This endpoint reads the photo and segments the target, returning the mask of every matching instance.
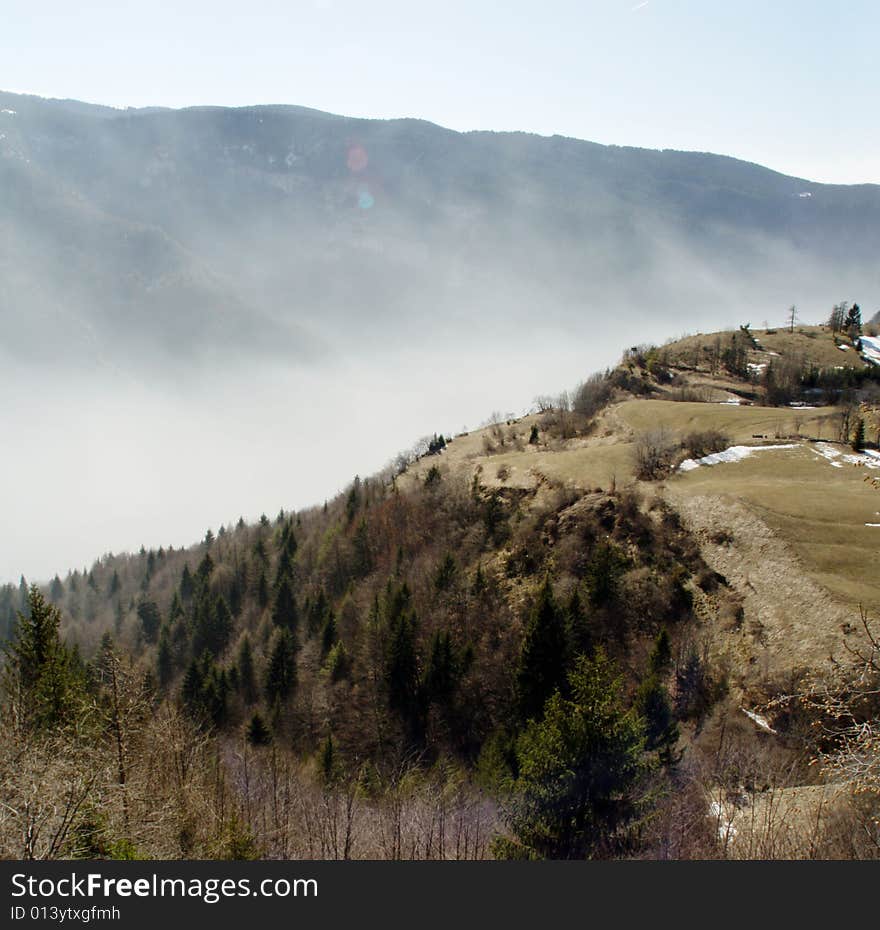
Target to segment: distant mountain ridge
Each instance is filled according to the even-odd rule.
[[[136,339],[138,360],[248,351],[302,360],[368,339],[392,325],[403,343],[427,337],[459,339],[463,326],[513,326],[535,317],[582,331],[608,311],[662,314],[711,303],[788,305],[795,290],[869,302],[880,287],[880,186],[822,186],[724,156],[615,147],[526,133],[454,132],[420,120],[362,120],[289,106],[126,110],[0,93],[0,318],[11,343],[26,354],[30,346],[63,348],[71,360],[81,351],[129,355]]]

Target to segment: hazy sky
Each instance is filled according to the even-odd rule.
[[[418,116],[455,129],[518,129],[545,134],[561,134],[606,143],[711,151],[740,157],[815,180],[845,183],[880,182],[880,122],[876,118],[880,71],[880,5],[874,0],[852,0],[839,4],[821,0],[547,0],[543,2],[458,0],[426,5],[406,0],[172,0],[90,0],[78,5],[65,0],[5,0],[0,33],[1,88],[120,106],[281,103],[300,104],[347,115],[374,117]]]

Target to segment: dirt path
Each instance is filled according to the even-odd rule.
[[[722,634],[726,647],[737,653],[762,676],[773,676],[798,667],[818,668],[826,663],[830,655],[842,652],[846,626],[855,620],[850,609],[839,604],[828,592],[809,577],[795,552],[740,500],[713,496],[690,496],[667,488],[670,500],[699,541],[708,564],[727,579],[728,583],[742,599],[743,616],[741,625]]]

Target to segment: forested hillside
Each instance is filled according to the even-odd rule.
[[[381,474],[355,481],[324,506],[213,528],[192,548],[155,547],[98,561],[43,585],[0,589],[0,615],[8,641],[3,677],[1,854],[22,857],[658,857],[783,855],[862,856],[877,853],[870,792],[852,794],[853,773],[834,783],[841,793],[810,828],[797,826],[798,792],[826,791],[811,760],[823,758],[826,772],[865,755],[843,753],[854,722],[875,720],[876,638],[869,611],[850,610],[842,633],[819,618],[827,591],[801,612],[807,638],[796,639],[772,600],[748,547],[765,532],[762,560],[785,544],[788,523],[802,517],[781,496],[778,534],[771,509],[755,510],[770,522],[701,524],[695,515],[725,501],[724,491],[701,490],[700,464],[742,436],[775,440],[757,460],[784,455],[794,481],[833,481],[838,510],[872,502],[871,474],[828,468],[841,433],[862,472],[873,462],[864,426],[876,412],[876,368],[858,358],[849,337],[824,329],[756,336],[744,327],[737,332],[630,350],[618,369],[594,376],[564,398],[536,400],[537,413],[453,438],[436,435]],[[771,584],[812,583],[811,552]],[[822,364],[846,341],[850,365]],[[825,390],[825,406],[803,405]],[[824,666],[826,642],[839,661]]]

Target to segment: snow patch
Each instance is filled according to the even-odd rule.
[[[811,446],[814,452],[829,461],[832,466],[840,468],[846,464],[876,468],[880,468],[880,454],[872,450],[868,450],[862,453],[846,454],[826,443],[818,443]]]
[[[755,723],[758,728],[768,733],[775,735],[777,731],[771,727],[767,718],[762,715],[744,708],[741,708],[744,714]]]
[[[710,454],[699,459],[687,459],[679,465],[678,470],[684,472],[693,470],[703,465],[710,466],[723,463],[728,463],[741,461],[756,452],[797,448],[798,444],[787,444],[756,446],[733,446],[721,452]]]
[[[17,115],[17,111],[13,109],[1,109],[0,113],[7,115],[11,115],[12,116]]]

